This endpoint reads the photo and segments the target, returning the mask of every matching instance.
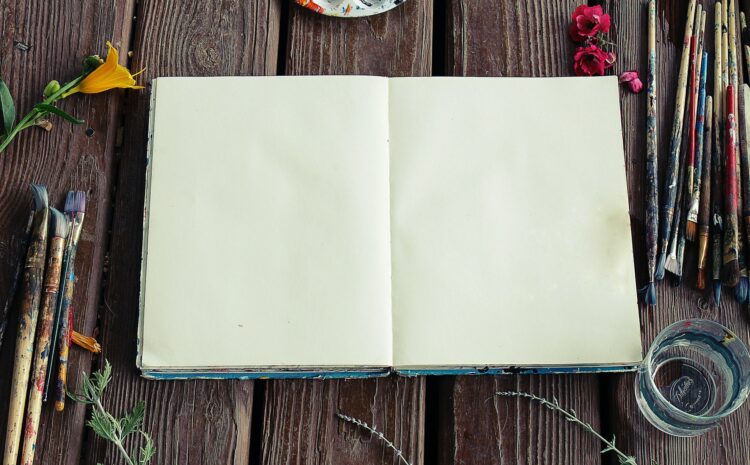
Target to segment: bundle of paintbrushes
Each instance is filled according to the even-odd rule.
[[[42,405],[46,398],[49,387],[54,381],[55,389],[56,410],[63,410],[66,391],[67,358],[70,343],[73,338],[71,304],[75,279],[74,264],[84,218],[86,198],[85,193],[78,191],[68,193],[64,214],[49,206],[46,187],[32,184],[34,205],[29,228],[28,250],[24,267],[22,283],[23,290],[14,364],[3,464],[16,465],[21,444],[21,433],[24,432],[22,455],[22,463],[28,465],[33,463],[36,444],[36,436]],[[86,344],[95,350],[98,345],[95,341],[75,333],[80,344]],[[53,367],[56,357],[58,361],[57,376],[53,378]]]
[[[649,282],[645,294],[646,304],[656,305],[654,281],[663,279],[668,271],[675,286],[681,283],[687,266],[685,249],[692,243],[696,243],[697,287],[702,290],[710,286],[715,301],[719,303],[723,286],[734,288],[734,296],[741,304],[748,301],[750,250],[750,108],[750,87],[739,85],[742,53],[738,53],[738,46],[742,47],[750,74],[750,44],[745,44],[748,33],[744,14],[736,15],[735,0],[715,3],[713,12],[714,36],[713,62],[704,41],[707,12],[694,0],[689,1],[685,26],[669,152],[666,161],[666,175],[660,197],[657,186],[656,90],[655,85],[656,51],[655,32],[655,0],[649,0],[648,48],[649,54],[646,163],[647,171],[647,251],[649,270]],[[713,95],[708,95],[707,82],[711,76],[713,81]],[[739,26],[743,43],[736,32]]]

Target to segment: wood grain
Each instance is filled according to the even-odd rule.
[[[73,304],[76,330],[88,334],[94,333],[101,296],[102,269],[104,264],[110,218],[112,184],[114,169],[113,156],[117,127],[117,115],[121,108],[122,92],[111,92],[103,95],[75,95],[59,104],[63,109],[87,121],[85,126],[73,126],[55,118],[51,119],[54,127],[50,133],[34,128],[23,132],[0,158],[0,309],[14,296],[8,293],[12,274],[25,253],[21,246],[21,235],[31,205],[28,185],[31,181],[48,185],[51,205],[62,208],[67,190],[78,189],[88,192],[87,209],[76,268],[78,282]],[[129,43],[130,23],[123,19],[131,14],[126,0],[118,0],[104,4],[93,1],[56,1],[14,0],[0,2],[0,75],[9,85],[16,102],[17,113],[22,116],[41,100],[41,94],[47,82],[53,78],[63,81],[80,74],[82,60],[87,54],[106,53],[105,40],[110,40],[117,46]],[[79,462],[84,426],[85,406],[70,403],[63,414],[54,413],[51,402],[43,410],[37,448],[37,463],[74,465]],[[11,319],[1,355],[0,373],[9,373],[15,342],[18,302],[11,302]],[[76,388],[82,373],[90,368],[91,356],[74,348],[71,352],[69,377],[71,387]],[[0,379],[0,447],[4,441],[10,378],[3,375]],[[91,136],[86,135],[86,128],[94,130]]]
[[[109,272],[102,321],[103,356],[112,363],[114,379],[108,390],[107,408],[118,414],[131,409],[140,398],[146,401],[146,428],[154,438],[158,451],[153,463],[178,464],[247,464],[249,460],[249,443],[253,394],[253,383],[248,381],[193,381],[161,382],[147,381],[139,377],[135,364],[146,147],[146,128],[148,116],[148,92],[129,92],[124,114],[123,146],[117,153],[119,164]],[[182,75],[191,76],[274,74],[277,65],[280,10],[280,0],[257,1],[221,0],[194,2],[185,0],[161,1],[141,1],[135,14],[134,46],[131,68],[146,70],[140,79],[145,83],[158,76]],[[86,463],[124,463],[113,448],[100,439],[90,436]],[[211,344],[197,334],[196,344]]]
[[[423,464],[424,418],[424,380],[392,376],[378,380],[284,381],[272,381],[267,384],[263,422],[262,449],[262,464],[296,463],[317,464],[357,463],[366,464],[398,464],[399,460],[377,438],[353,425],[341,421],[334,415],[340,412],[372,424],[402,450],[406,458],[413,464]]]
[[[716,429],[698,438],[687,439],[671,437],[653,428],[640,414],[635,399],[633,374],[607,376],[602,383],[603,408],[606,412],[608,432],[616,435],[618,445],[624,450],[635,455],[640,463],[649,463],[652,458],[662,465],[715,463],[720,464],[750,463],[750,446],[747,440],[747,426],[750,422],[750,405],[743,406]],[[686,274],[682,287],[674,288],[666,280],[657,285],[657,307],[650,310],[642,309],[643,348],[645,352],[657,334],[670,323],[686,318],[704,318],[717,321],[733,329],[746,342],[750,341],[747,313],[734,299],[732,289],[725,288],[720,307],[714,305],[711,298],[695,289],[697,261],[695,246],[689,246],[685,258]],[[622,92],[621,107],[630,199],[632,231],[639,283],[645,280],[645,239],[643,226],[645,219],[645,93],[637,96]],[[679,44],[683,33],[687,2],[661,0],[657,12],[657,74],[659,117],[659,152],[667,154],[675,99],[675,85],[680,56]],[[647,16],[646,5],[636,0],[621,1],[607,0],[603,6],[612,15],[613,37],[618,44],[619,58],[614,70],[618,73],[630,69],[646,70],[646,38]],[[706,34],[706,48],[709,52],[709,61],[713,63],[713,1],[703,1],[703,5],[707,10],[707,28],[711,24],[711,33]],[[607,463],[618,463],[611,457]]]
[[[280,463],[329,464],[341,463],[398,464],[398,459],[373,436],[337,419],[334,414],[341,412],[376,426],[400,447],[412,464],[422,464],[424,459],[425,378],[394,378],[338,381],[334,380],[267,381],[265,394],[261,450],[261,462],[268,465]],[[295,6],[290,9],[287,56],[285,67],[286,74],[371,74],[393,76],[429,75],[431,68],[432,34],[432,1],[416,0],[383,15],[367,18],[342,21],[317,15]]]
[[[286,74],[296,75],[317,74],[359,74],[393,76],[424,76],[430,74],[432,62],[432,0],[409,0],[407,3],[387,13],[365,18],[341,20],[319,15],[295,5],[290,8],[287,57],[285,66]]]
[[[459,378],[442,380],[438,403],[442,420],[438,456],[441,464],[510,463],[544,463],[567,464],[598,463],[600,446],[597,441],[579,428],[573,427],[556,414],[522,399],[496,398],[493,393],[502,390],[522,390],[549,398],[556,396],[563,406],[575,409],[581,417],[599,427],[599,385],[597,376],[568,375],[564,376],[509,376]],[[572,74],[573,43],[566,38],[570,15],[579,2],[534,0],[519,2],[501,2],[485,0],[452,0],[449,4],[447,23],[451,40],[447,48],[446,74],[462,76],[562,76]]]

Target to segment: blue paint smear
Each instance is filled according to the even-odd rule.
[[[256,372],[208,372],[168,373],[156,371],[142,370],[142,376],[147,379],[162,380],[223,379],[253,380],[258,379],[356,379],[382,377],[392,374],[409,377],[420,376],[490,375],[505,375],[520,374],[524,375],[537,374],[566,374],[589,373],[610,373],[636,371],[638,365],[624,365],[622,366],[555,367],[508,367],[500,368],[478,367],[447,369],[419,369],[397,370],[386,369],[373,371],[346,371],[326,372],[304,371]]]

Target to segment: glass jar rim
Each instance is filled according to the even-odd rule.
[[[654,353],[655,349],[662,339],[667,338],[666,334],[679,326],[690,325],[697,323],[704,324],[712,326],[733,336],[740,343],[745,356],[750,357],[750,351],[747,346],[734,332],[718,322],[697,318],[685,319],[674,322],[662,329],[654,339],[641,365],[647,367],[648,375],[645,380],[654,395],[659,402],[662,402],[686,421],[697,423],[712,423],[728,416],[742,406],[750,393],[750,389],[747,386],[739,391],[741,397],[739,402],[734,402],[735,405],[730,408],[715,415],[694,415],[679,409],[672,404],[662,393],[656,385],[652,376],[650,376],[650,366]]]

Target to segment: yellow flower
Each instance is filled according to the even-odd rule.
[[[77,85],[63,95],[65,97],[78,92],[91,94],[103,92],[115,88],[121,88],[142,89],[145,87],[136,85],[135,77],[143,71],[133,74],[125,67],[119,64],[119,56],[117,51],[108,40],[107,45],[109,49],[106,59],[106,61],[89,74]]]

